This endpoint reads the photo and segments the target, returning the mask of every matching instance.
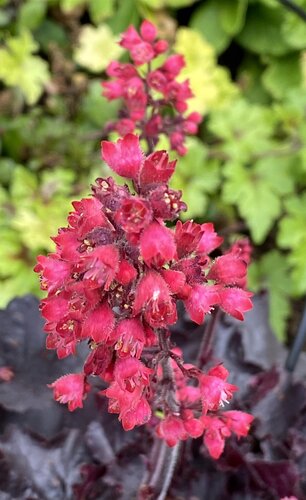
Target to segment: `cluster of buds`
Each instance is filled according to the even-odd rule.
[[[188,80],[181,82],[177,81],[177,77],[185,65],[183,55],[171,55],[158,67],[153,69],[152,61],[168,50],[168,43],[164,40],[156,40],[157,34],[156,26],[145,20],[140,26],[140,35],[131,25],[122,36],[120,45],[128,50],[133,63],[127,63],[111,62],[107,69],[107,75],[113,79],[103,83],[104,94],[108,100],[122,99],[123,104],[118,121],[110,123],[106,126],[107,131],[116,130],[121,136],[137,131],[141,138],[146,140],[152,152],[161,134],[165,134],[169,138],[171,148],[181,155],[185,154],[187,150],[184,144],[185,136],[196,134],[202,116],[196,112],[186,115],[188,106],[186,102],[192,95]]]
[[[225,438],[233,433],[239,436],[246,435],[252,419],[250,415],[237,411],[220,412],[224,403],[230,400],[237,387],[227,382],[228,371],[220,364],[205,373],[195,366],[184,363],[181,353],[172,345],[169,327],[177,322],[177,302],[182,300],[190,317],[196,324],[202,324],[206,314],[218,307],[241,321],[244,313],[252,307],[250,293],[244,289],[249,255],[247,244],[235,245],[225,254],[213,259],[208,255],[222,244],[211,223],[201,224],[177,221],[173,229],[166,226],[164,221],[175,221],[186,207],[181,198],[181,192],[169,188],[168,182],[175,169],[176,161],[170,161],[166,151],[157,151],[145,156],[141,149],[138,135],[128,134],[115,143],[102,141],[102,157],[115,173],[130,180],[133,189],[116,184],[112,178],[98,179],[92,189],[92,196],[73,203],[74,210],[68,217],[68,227],[62,228],[54,239],[57,251],[47,256],[39,256],[35,270],[41,275],[41,288],[49,293],[47,298],[42,300],[41,309],[46,322],[47,348],[56,349],[60,358],[74,354],[78,343],[86,340],[91,350],[85,362],[82,373],[65,375],[52,384],[55,399],[62,403],[67,403],[70,410],[81,407],[90,387],[90,376],[99,376],[108,387],[101,393],[109,400],[109,412],[118,414],[124,429],[129,430],[138,425],[147,424],[171,447],[181,440],[202,435],[211,455],[217,459],[222,452]],[[146,40],[144,48],[152,46]]]

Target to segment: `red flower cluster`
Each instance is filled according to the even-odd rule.
[[[157,435],[164,439],[169,446],[175,446],[180,440],[184,440],[189,437],[197,438],[203,435],[204,444],[213,458],[218,459],[224,450],[225,439],[233,433],[239,437],[247,435],[253,419],[252,415],[239,411],[219,411],[220,407],[229,402],[238,387],[227,382],[228,372],[221,364],[211,369],[204,375],[192,365],[183,364],[178,355],[172,352],[175,358],[171,360],[171,366],[174,373],[176,388],[175,401],[179,406],[179,412],[167,412],[166,418],[161,421],[157,428]],[[198,380],[198,386],[192,385],[187,385],[188,377]]]
[[[140,26],[140,35],[131,25],[122,36],[120,45],[129,51],[133,63],[126,63],[112,62],[107,69],[107,75],[113,79],[107,82],[103,82],[104,94],[109,100],[122,99],[124,104],[123,108],[120,113],[120,119],[115,123],[108,123],[107,130],[117,130],[121,136],[134,132],[136,128],[142,138],[146,139],[151,149],[156,145],[160,134],[164,133],[169,137],[171,148],[183,156],[187,152],[184,142],[185,136],[196,134],[201,120],[201,114],[194,112],[184,117],[188,107],[186,102],[192,95],[188,80],[179,83],[176,79],[185,64],[182,55],[172,55],[166,59],[160,67],[152,69],[151,61],[168,50],[168,43],[164,40],[156,40],[157,34],[156,26],[145,20]],[[146,64],[146,70],[142,67]]]
[[[212,456],[216,458],[221,454],[225,438],[233,432],[239,436],[245,435],[253,417],[240,412],[219,413],[219,408],[230,399],[237,388],[226,381],[228,373],[222,366],[217,366],[205,374],[192,365],[184,365],[180,355],[172,349],[168,327],[177,321],[177,301],[182,300],[192,320],[199,324],[203,322],[205,315],[217,306],[238,319],[243,319],[244,312],[251,308],[250,293],[243,288],[247,269],[248,251],[246,245],[236,245],[227,253],[213,260],[208,255],[223,243],[211,224],[197,224],[192,221],[184,223],[177,221],[174,230],[168,228],[164,221],[174,221],[186,207],[181,198],[181,192],[170,189],[167,183],[175,169],[175,161],[169,161],[166,151],[158,151],[145,156],[141,150],[138,136],[129,134],[115,143],[104,141],[102,145],[102,157],[117,174],[132,180],[135,192],[131,192],[127,186],[118,186],[112,178],[98,179],[92,188],[93,196],[73,203],[74,211],[69,214],[67,228],[62,228],[54,239],[57,251],[47,257],[39,256],[35,270],[40,274],[42,289],[48,291],[48,297],[42,301],[41,308],[46,321],[47,347],[57,350],[59,358],[75,353],[76,345],[84,340],[89,343],[91,351],[85,362],[83,373],[67,375],[53,382],[54,396],[59,402],[67,403],[70,411],[82,406],[84,398],[89,391],[88,376],[96,375],[109,384],[103,393],[109,400],[109,411],[118,414],[125,431],[150,421],[153,426],[152,411],[162,412],[164,418],[157,426],[157,433],[171,446],[179,440],[204,435],[204,440]],[[153,31],[151,42],[144,36],[138,51],[133,52],[136,61],[153,56]],[[133,39],[129,29],[123,43]]]

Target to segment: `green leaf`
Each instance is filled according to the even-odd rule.
[[[3,184],[8,184],[10,181],[14,171],[16,164],[11,158],[3,158],[1,159],[0,160],[0,183]]]
[[[306,95],[306,89],[300,88],[298,89],[289,89],[286,93],[282,102],[283,103],[277,103],[274,107],[278,120],[280,120],[282,126],[289,135],[295,135],[297,131],[300,132],[304,132],[301,129],[305,123]],[[301,137],[302,143],[306,143],[306,129],[305,131],[305,136]]]
[[[248,0],[231,0],[229,3],[228,0],[218,0],[218,6],[220,10],[220,18],[221,24],[224,30],[228,35],[232,36],[238,33],[242,28],[244,24],[246,12],[248,4]]]
[[[166,4],[170,7],[177,8],[185,7],[191,5],[195,3],[200,0],[166,0]]]
[[[214,49],[202,36],[199,32],[186,28],[178,28],[176,36],[175,51],[183,55],[185,59],[186,67],[182,71],[179,78],[182,80],[189,79],[191,88],[193,92],[194,97],[188,101],[189,111],[195,110],[201,113],[205,113],[209,110],[217,108],[222,108],[226,103],[231,102],[232,98],[238,93],[237,88],[232,84],[229,73],[223,68],[218,66]]]
[[[271,60],[269,65],[263,74],[262,79],[265,88],[277,99],[283,98],[290,89],[299,87],[302,82],[302,77],[301,58],[300,54],[296,53],[284,57]]]
[[[138,3],[146,6],[150,8],[151,9],[156,10],[161,9],[167,6],[174,8],[180,8],[188,6],[193,4],[199,1],[200,0],[138,0]]]
[[[306,50],[306,25],[305,20],[301,19],[297,14],[288,10],[284,19],[284,21],[281,27],[281,31],[288,44],[295,49]],[[295,3],[299,5],[302,9],[306,10],[306,0],[295,0]]]
[[[239,161],[249,161],[253,155],[270,150],[273,145],[271,138],[274,128],[275,119],[270,109],[259,105],[251,104],[246,101],[241,99],[237,99],[224,109],[214,111],[208,125],[210,130],[216,135],[223,139],[224,142],[220,149],[226,153],[232,159]]]
[[[115,101],[109,102],[102,94],[101,82],[97,80],[90,83],[89,88],[82,102],[81,107],[81,113],[86,121],[87,119],[96,126],[100,128],[104,126],[106,122],[116,117],[120,106],[120,101]]]
[[[36,176],[25,168],[18,166],[14,172],[11,189],[11,197],[10,201],[13,205],[15,210],[11,215],[9,221],[4,221],[11,229],[15,230],[17,240],[27,249],[37,252],[44,250],[52,250],[54,246],[49,236],[56,234],[57,230],[60,226],[66,225],[66,217],[71,208],[70,201],[73,183],[75,176],[74,172],[62,169],[58,169],[52,172],[44,172],[39,185]]]
[[[80,65],[95,73],[99,73],[106,68],[111,61],[119,58],[123,52],[122,48],[117,43],[117,39],[113,34],[110,28],[105,24],[96,28],[90,25],[84,25],[81,29],[78,46],[74,53],[74,60]]]
[[[44,203],[51,201],[56,196],[69,196],[71,192],[72,186],[76,176],[74,170],[68,170],[60,168],[55,169],[57,170],[49,171],[45,171],[42,175],[40,182],[39,190]]]
[[[139,6],[144,6],[148,7],[153,10],[155,10],[162,9],[166,4],[166,0],[137,0]]]
[[[47,5],[46,1],[28,0],[20,6],[18,18],[18,26],[20,30],[26,29],[33,30],[37,28],[42,22],[46,14],[47,9]]]
[[[110,17],[114,14],[115,6],[115,0],[91,0],[89,3],[88,8],[90,16],[91,19],[93,23],[98,24],[106,19]]]
[[[257,4],[253,6],[249,6],[246,17],[246,21],[243,29],[237,38],[238,42],[245,48],[250,51],[260,54],[267,54],[279,56],[289,53],[291,49],[283,35],[280,28],[285,16],[287,13],[283,7],[275,8],[271,8]]]
[[[253,168],[254,175],[264,180],[273,192],[280,195],[287,195],[293,192],[294,186],[294,179],[292,175],[292,171],[295,166],[295,157],[291,155],[285,156],[277,156],[277,148],[275,151],[275,156],[269,155],[266,156],[257,160]]]
[[[116,34],[120,34],[131,24],[137,26],[139,19],[139,14],[137,8],[137,0],[119,0],[118,7],[116,11],[116,15],[109,19],[108,24],[112,30]]]
[[[39,297],[41,297],[42,293],[39,289],[39,281],[37,277],[33,271],[29,267],[25,265],[19,269],[18,273],[6,279],[1,281],[0,307],[3,308],[8,304],[8,302],[17,296],[22,296],[28,293],[33,293]]]
[[[60,4],[63,11],[68,13],[74,10],[75,8],[85,4],[86,0],[60,0]]]
[[[50,19],[45,19],[35,31],[35,38],[39,43],[42,49],[46,52],[48,52],[50,43],[56,43],[60,47],[65,47],[69,45],[69,40],[67,34],[61,25],[57,23]]]
[[[283,217],[280,222],[277,240],[279,246],[283,248],[289,248],[291,251],[288,256],[288,261],[291,267],[291,272],[294,289],[293,292],[298,296],[306,292],[306,261],[305,257],[306,253],[306,193],[302,195],[289,198],[285,203],[285,207],[287,211],[287,215]]]
[[[238,163],[228,163],[225,168],[224,172],[226,179],[223,190],[223,200],[228,203],[235,203],[241,216],[247,223],[250,229],[253,241],[258,244],[263,242],[274,222],[280,214],[281,210],[281,205],[279,196],[272,191],[270,186],[266,179],[260,177],[255,170],[247,169]]]
[[[3,9],[1,10],[0,11],[0,28],[6,27],[6,26],[10,24],[12,15],[11,14],[9,11]]]
[[[218,2],[214,0],[208,0],[208,1],[200,5],[196,10],[192,16],[189,25],[193,29],[199,31],[203,36],[215,49],[218,54],[224,51],[229,44],[230,40],[230,36],[225,30],[221,21],[221,14]]]
[[[14,172],[14,176],[11,188],[11,195],[13,202],[17,205],[21,203],[23,204],[28,200],[32,203],[32,198],[35,194],[38,188],[38,182],[36,176],[25,168],[18,165]]]
[[[49,75],[47,63],[40,58],[32,55],[38,48],[34,40],[29,32],[24,31],[19,37],[12,37],[6,40],[6,48],[0,48],[0,78],[7,86],[18,86],[24,95],[28,104],[34,104],[39,98],[42,93],[44,85],[49,79]]]
[[[287,211],[287,215],[283,217],[280,223],[278,236],[277,240],[278,244],[281,248],[298,248],[306,237],[306,193],[299,197],[296,196],[288,199],[285,203],[285,207]]]
[[[208,199],[208,194],[213,194],[218,188],[220,181],[220,162],[214,159],[207,159],[207,149],[199,139],[195,138],[188,138],[186,145],[188,149],[187,154],[178,161],[175,174],[171,181],[171,187],[178,189],[183,191],[183,201],[188,205],[188,211],[182,215],[183,219],[203,216],[207,207]]]
[[[284,341],[286,338],[286,333],[287,321],[290,315],[290,295],[292,287],[292,283],[289,274],[289,268],[286,256],[275,250],[266,254],[259,260],[251,264],[248,275],[249,279],[249,288],[257,292],[266,288],[269,292],[269,317],[271,326],[279,340]]]
[[[243,92],[243,96],[248,99],[251,103],[262,104],[270,104],[271,99],[269,94],[264,87],[262,83],[262,74],[265,68],[260,61],[258,56],[249,53],[245,57],[243,61],[238,70],[238,81],[241,88]]]
[[[18,234],[11,228],[5,227],[2,223],[0,226],[0,236],[1,240],[0,253],[0,274],[1,278],[5,278],[14,275],[18,274],[22,265],[20,257],[22,253],[22,245]]]
[[[292,277],[294,289],[293,292],[298,296],[304,295],[306,292],[306,261],[305,257],[306,253],[306,235],[304,232],[304,238],[300,241],[299,245],[292,250],[288,257],[288,261],[292,267],[291,275]]]

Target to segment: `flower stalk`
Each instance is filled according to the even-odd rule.
[[[220,250],[223,239],[215,231],[212,223],[180,222],[179,215],[188,208],[182,200],[182,192],[169,188],[169,182],[176,169],[176,160],[170,160],[167,150],[154,151],[161,133],[169,134],[171,148],[181,155],[186,152],[185,135],[197,133],[198,114],[185,115],[188,107],[186,102],[191,95],[188,81],[178,82],[176,78],[185,63],[180,55],[170,55],[158,69],[151,70],[151,61],[168,50],[168,43],[157,39],[156,27],[144,20],[139,33],[131,26],[122,36],[121,45],[129,51],[133,63],[112,62],[107,71],[112,80],[103,84],[105,95],[110,100],[120,98],[124,101],[121,118],[110,127],[123,136],[115,142],[101,141],[101,157],[114,173],[129,181],[132,187],[117,184],[112,177],[98,178],[89,197],[73,203],[73,211],[69,214],[67,227],[61,228],[54,238],[56,252],[39,257],[35,270],[40,276],[42,289],[48,293],[41,303],[41,310],[46,322],[47,348],[56,350],[59,358],[75,354],[78,343],[86,342],[90,349],[81,373],[65,375],[51,384],[56,401],[67,403],[70,412],[82,406],[91,388],[90,376],[100,377],[108,387],[99,394],[107,398],[109,413],[116,413],[125,431],[144,424],[162,443],[154,446],[154,456],[149,476],[141,490],[144,496],[154,489],[162,500],[165,496],[175,469],[181,442],[189,438],[202,438],[211,456],[216,459],[222,454],[226,438],[233,433],[239,437],[247,434],[253,417],[243,412],[222,410],[223,403],[229,401],[238,388],[227,382],[229,372],[220,364],[205,372],[201,368],[210,357],[212,341],[220,309],[241,321],[252,306],[251,293],[246,290],[246,277],[251,248],[245,240],[235,243],[223,255]],[[213,312],[203,343],[198,366],[185,362],[182,351],[172,344],[169,327],[177,322],[178,301],[182,301],[190,319],[199,325],[203,323],[207,314]],[[140,137],[147,139],[149,152],[145,155],[141,147]],[[212,258],[211,252],[217,252],[218,257]],[[143,65],[147,68],[146,72],[139,70]]]

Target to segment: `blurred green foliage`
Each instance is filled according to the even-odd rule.
[[[65,221],[71,200],[86,194],[95,176],[104,174],[98,145],[106,122],[117,115],[119,103],[108,103],[101,95],[100,81],[108,63],[123,54],[116,42],[120,33],[131,23],[138,25],[142,17],[147,17],[157,24],[161,33],[186,60],[186,67],[181,78],[189,78],[195,96],[189,105],[205,115],[199,136],[188,141],[189,153],[179,160],[173,187],[182,189],[190,210],[183,216],[213,221],[230,242],[240,235],[249,235],[254,245],[254,259],[250,271],[250,286],[255,292],[265,288],[270,292],[270,317],[272,326],[279,338],[285,338],[293,302],[306,292],[306,24],[277,0],[32,0],[18,1],[0,0],[0,143],[2,158],[0,162],[0,250],[1,306],[15,295],[30,292],[39,293],[37,280],[32,271],[37,253],[53,250],[50,238]],[[295,0],[305,11],[306,0]]]

